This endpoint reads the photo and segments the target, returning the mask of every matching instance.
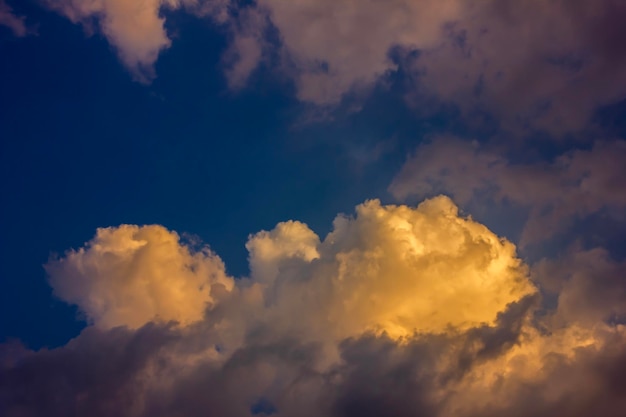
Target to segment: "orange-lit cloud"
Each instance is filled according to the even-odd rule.
[[[229,290],[233,287],[233,280],[226,276],[222,261],[206,248],[195,252],[180,242],[177,234],[159,226],[139,226],[123,225],[116,228],[99,228],[96,235],[84,248],[67,252],[63,258],[50,261],[45,267],[56,295],[69,303],[76,304],[91,322],[102,328],[121,326],[136,328],[153,321],[161,322],[176,321],[184,325],[203,319],[205,311],[214,300],[211,294],[215,285]]]
[[[266,284],[267,301],[279,316],[298,316],[313,331],[320,327],[319,331],[340,338],[358,335],[366,331],[385,332],[394,337],[409,336],[414,332],[445,332],[452,328],[464,330],[485,324],[493,324],[499,312],[505,311],[507,305],[535,292],[524,266],[516,256],[514,245],[490,232],[486,227],[461,216],[453,202],[445,197],[438,197],[420,204],[416,209],[405,206],[383,206],[375,199],[357,207],[356,218],[338,216],[334,223],[334,230],[320,243],[316,235],[301,223],[281,223],[273,232],[263,232],[252,237],[247,246],[251,252],[252,280]]]
[[[621,417],[626,410],[624,370],[626,366],[626,330],[617,318],[624,314],[623,263],[612,260],[604,250],[572,250],[565,259],[546,259],[529,269],[517,256],[515,246],[472,219],[459,214],[456,204],[442,195],[415,206],[383,205],[375,199],[358,206],[354,216],[338,215],[330,233],[322,240],[302,222],[288,221],[249,237],[250,276],[234,280],[226,276],[221,260],[207,249],[195,251],[181,242],[177,235],[160,226],[124,226],[100,230],[82,249],[70,251],[46,265],[56,295],[79,306],[93,323],[64,347],[34,352],[15,344],[0,345],[0,405],[7,416],[35,415],[146,416],[200,416],[209,413],[236,417],[259,413],[293,417],[378,415],[456,417],[509,415],[523,417],[587,417],[591,415]],[[553,305],[541,303],[538,287],[557,302]]]

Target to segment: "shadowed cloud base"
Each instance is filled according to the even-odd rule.
[[[182,241],[177,234],[159,226],[124,226],[102,229],[82,249],[70,251],[45,265],[56,294],[66,301],[77,304],[91,325],[65,346],[51,350],[30,351],[13,342],[2,346],[1,404],[7,416],[118,415],[121,409],[130,416],[200,415],[249,416],[260,400],[272,414],[290,416],[354,416],[390,414],[399,416],[552,415],[557,409],[561,416],[621,416],[626,410],[621,372],[626,362],[624,326],[604,320],[622,313],[622,297],[616,294],[614,303],[595,302],[587,297],[611,292],[619,271],[602,253],[575,254],[575,261],[590,268],[544,261],[531,272],[516,255],[515,246],[469,218],[461,217],[452,200],[442,196],[422,202],[418,207],[381,205],[377,200],[358,205],[355,217],[338,216],[330,233],[322,240],[303,223],[291,221],[249,237],[251,276],[237,279],[226,276],[221,260],[207,248]],[[555,308],[545,310],[536,285],[544,283],[559,299]],[[600,270],[605,287],[599,287],[590,275]],[[577,271],[574,279],[559,279],[570,267]],[[589,302],[576,301],[582,290]]]

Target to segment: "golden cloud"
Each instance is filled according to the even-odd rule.
[[[421,203],[416,209],[406,206],[384,206],[376,199],[357,206],[355,218],[340,216],[335,219],[333,231],[320,243],[316,235],[302,223],[281,223],[271,232],[261,232],[250,239],[247,246],[251,252],[252,281],[266,282],[266,301],[275,308],[276,314],[294,315],[308,322],[308,328],[322,327],[319,332],[329,332],[340,338],[360,334],[366,331],[385,332],[395,337],[407,336],[417,332],[446,332],[451,328],[462,330],[494,322],[507,305],[535,292],[535,288],[528,278],[527,269],[516,255],[515,246],[471,219],[460,216],[457,207],[449,198],[441,196]]]
[[[530,271],[517,256],[515,246],[472,219],[462,215],[450,198],[439,196],[413,207],[369,201],[357,206],[355,216],[338,215],[332,231],[322,240],[302,222],[288,221],[249,237],[250,277],[238,279],[227,277],[221,260],[206,248],[194,250],[162,226],[123,226],[101,229],[82,249],[72,250],[45,265],[56,295],[78,306],[94,324],[62,348],[33,352],[16,345],[0,345],[0,406],[9,416],[28,415],[62,416],[75,409],[82,415],[200,416],[211,410],[227,416],[248,416],[256,406],[280,415],[302,417],[317,416],[394,415],[546,417],[557,414],[566,417],[622,417],[625,410],[623,374],[626,364],[626,331],[623,325],[609,321],[623,314],[623,265],[601,250],[575,251],[562,260],[541,262]],[[556,305],[539,313],[536,282],[558,296]]]
[[[176,321],[183,325],[201,320],[208,303],[213,302],[212,291],[213,286],[220,285],[229,290],[233,288],[233,280],[226,276],[222,260],[206,248],[195,252],[180,242],[179,236],[161,226],[143,226],[123,225],[118,227],[98,229],[96,236],[81,249],[68,251],[63,258],[51,261],[46,266],[55,294],[67,302],[78,305],[90,321],[103,328],[122,326],[137,328],[151,321]]]

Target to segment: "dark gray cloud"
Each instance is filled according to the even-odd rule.
[[[500,415],[539,417],[557,414],[564,417],[580,417],[590,415],[621,416],[626,408],[625,391],[626,348],[623,334],[608,335],[601,349],[589,346],[563,352],[552,351],[543,360],[541,374],[530,380],[521,380],[513,373],[492,386],[477,378],[485,371],[499,371],[502,358],[536,343],[525,338],[537,304],[536,297],[530,297],[510,306],[500,315],[496,324],[467,331],[435,335],[415,335],[400,342],[385,335],[366,334],[344,340],[337,345],[340,360],[328,367],[319,367],[324,354],[320,344],[303,344],[295,339],[276,339],[271,331],[229,354],[223,353],[216,356],[209,352],[214,347],[208,339],[200,349],[197,341],[200,336],[210,339],[204,326],[182,330],[172,326],[149,324],[137,330],[118,328],[105,331],[89,328],[65,346],[52,350],[32,352],[5,345],[5,356],[11,355],[15,360],[5,361],[0,378],[0,405],[5,416],[190,416],[217,415],[230,417],[250,416],[261,400],[270,414],[298,417],[324,415],[340,417],[392,415],[401,416],[444,416],[454,409],[459,416]],[[478,397],[469,401],[460,391],[464,388],[489,394],[490,398]]]

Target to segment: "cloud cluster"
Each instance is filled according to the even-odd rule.
[[[63,347],[33,352],[15,343],[0,345],[0,408],[5,416],[200,416],[208,413],[228,417],[257,415],[312,416],[489,416],[493,415],[581,417],[591,415],[618,417],[626,412],[624,371],[626,364],[626,329],[613,318],[623,313],[623,293],[612,292],[624,267],[599,251],[573,256],[573,260],[547,261],[529,270],[516,255],[515,246],[470,218],[459,215],[458,207],[447,197],[435,197],[416,206],[384,206],[374,199],[357,207],[355,216],[338,215],[332,231],[322,240],[304,224],[293,220],[249,237],[250,277],[233,279],[226,276],[221,261],[207,249],[194,249],[161,226],[102,228],[85,247],[48,262],[47,268],[54,291],[66,301],[77,304],[94,323]],[[541,306],[536,283],[559,296],[555,308]],[[606,294],[613,294],[610,303],[599,302]]]
[[[415,209],[404,206],[382,206],[375,199],[357,207],[355,219],[339,216],[334,223],[334,229],[320,245],[317,236],[302,224],[294,223],[279,224],[274,231],[261,233],[252,237],[247,246],[251,254],[252,281],[269,283],[265,298],[280,316],[300,316],[302,321],[308,321],[307,331],[334,334],[337,339],[358,335],[365,331],[384,332],[393,337],[409,336],[413,333],[439,333],[454,329],[464,330],[483,324],[494,324],[498,314],[508,305],[535,291],[520,260],[516,257],[514,244],[499,238],[482,225],[459,216],[457,208],[447,197],[438,197],[421,204]]]
[[[508,202],[529,209],[530,213],[521,240],[522,245],[543,240],[569,229],[575,221],[600,212],[607,216],[621,221],[625,220],[626,198],[624,179],[626,169],[623,163],[626,157],[626,143],[622,140],[596,141],[591,149],[572,149],[547,162],[514,162],[499,152],[470,142],[443,136],[421,146],[406,163],[389,188],[392,194],[401,201],[414,196],[421,198],[434,193],[445,193],[451,195],[462,204],[490,201],[498,203]]]
[[[367,91],[391,74],[401,72],[407,101],[421,107],[426,102],[452,103],[467,114],[486,111],[496,117],[504,127],[514,129],[537,128],[560,134],[583,128],[597,107],[617,102],[626,97],[626,52],[620,39],[626,37],[622,23],[626,16],[626,6],[619,0],[602,0],[591,2],[584,0],[531,1],[499,0],[477,1],[453,0],[292,0],[258,0],[254,2],[233,2],[229,0],[44,0],[47,5],[72,20],[89,28],[95,25],[116,49],[120,59],[138,81],[148,82],[155,77],[154,66],[160,52],[169,47],[172,42],[164,27],[166,11],[183,8],[189,12],[225,24],[231,42],[224,56],[225,72],[232,88],[241,88],[261,62],[272,63],[277,71],[293,80],[299,100],[321,106],[335,106],[351,93]]]
[[[599,106],[626,98],[626,63],[623,45],[617,40],[626,37],[622,23],[626,15],[626,5],[616,0],[586,1],[550,1],[534,0],[521,2],[512,0],[468,1],[456,0],[349,0],[295,1],[259,0],[255,12],[266,16],[280,34],[279,54],[286,69],[295,81],[300,100],[321,105],[335,105],[348,93],[369,88],[386,75],[401,68],[407,76],[407,99],[417,103],[426,97],[434,97],[443,102],[456,104],[464,111],[487,110],[502,120],[505,126],[534,127],[562,133],[583,127],[592,113]],[[241,49],[242,56],[250,58],[252,52]],[[261,56],[260,51],[254,50],[255,57]]]

